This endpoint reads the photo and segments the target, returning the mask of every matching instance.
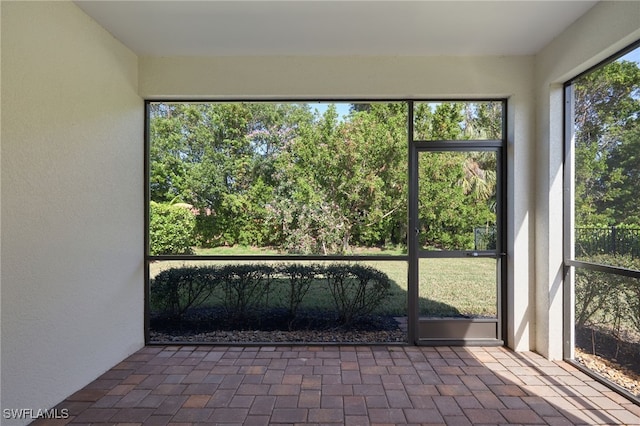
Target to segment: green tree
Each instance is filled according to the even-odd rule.
[[[164,203],[178,201],[190,204],[196,212],[196,245],[213,246],[238,244],[280,247],[287,252],[308,253],[346,253],[356,246],[405,245],[407,229],[407,103],[356,104],[347,116],[340,118],[334,105],[321,115],[313,113],[308,105],[266,103],[151,104],[150,189],[152,201]],[[478,152],[470,156],[440,156],[429,160],[420,171],[432,177],[420,200],[422,206],[440,218],[430,237],[430,244],[435,247],[451,246],[461,228],[490,223],[491,202],[495,202],[495,156]],[[461,140],[477,137],[501,137],[501,109],[490,103],[417,103],[415,118],[416,135],[424,139]],[[436,234],[444,231],[441,241]],[[444,188],[453,183],[454,189]]]
[[[476,157],[465,152],[427,152],[422,154],[419,163],[419,186],[418,190],[420,231],[419,238],[422,247],[433,249],[454,250],[469,250],[474,248],[474,228],[492,227],[496,224],[495,207],[495,184],[486,184],[491,190],[485,188],[483,191],[475,190],[479,183],[471,186],[467,183],[482,179],[482,175],[487,175],[480,167]],[[470,179],[470,165],[474,165],[474,180]]]
[[[304,252],[345,253],[354,245],[374,246],[398,241],[398,221],[406,222],[406,109],[396,104],[373,104],[368,108],[353,112],[347,121],[339,121],[335,107],[330,106],[317,122],[300,130],[299,137],[293,140],[281,157],[279,168],[282,172],[278,192],[281,201],[272,205],[275,216],[279,218],[282,224],[283,239],[290,242],[290,247],[305,247]]]
[[[190,205],[182,204],[157,203],[152,201],[150,204],[149,249],[151,255],[193,254],[193,235],[195,228],[195,219]]]
[[[463,137],[463,125],[464,120],[463,109],[464,104],[455,102],[447,102],[443,103],[419,103],[415,105],[414,114],[414,139],[419,140],[458,140],[467,139]]]
[[[598,225],[614,225],[632,220],[637,223],[638,211],[629,201],[635,186],[634,179],[637,167],[633,160],[639,148],[637,134],[640,105],[640,69],[636,63],[628,61],[616,61],[587,74],[574,83],[575,107],[574,106],[576,191],[575,200],[576,222],[577,226]]]
[[[150,184],[151,200],[161,202],[177,199],[193,205],[197,212],[197,243],[202,246],[245,244],[270,244],[270,233],[265,223],[266,205],[272,197],[275,171],[274,164],[283,147],[295,136],[297,126],[312,119],[309,107],[304,105],[267,103],[215,103],[211,104],[152,104],[150,131]]]
[[[464,120],[464,132],[466,138],[473,139],[487,139],[498,140],[502,138],[503,128],[503,106],[502,102],[490,101],[492,102],[475,102],[465,103],[463,108]]]
[[[608,179],[611,185],[610,191],[615,197],[613,205],[609,210],[612,215],[612,221],[618,224],[629,224],[640,225],[640,207],[638,200],[640,197],[640,126],[636,119],[635,127],[627,130],[622,133],[620,137],[620,142],[616,149],[612,151],[607,160],[607,164],[611,172],[608,174],[616,177]]]
[[[496,211],[497,157],[491,152],[436,152],[434,153],[422,153],[419,162],[419,186],[418,191],[420,234],[420,242],[423,247],[434,249],[474,249],[473,229],[478,228],[493,228],[496,222]],[[500,139],[502,135],[502,102],[445,102],[443,103],[418,103],[415,107],[414,126],[415,138],[421,140],[443,140]]]

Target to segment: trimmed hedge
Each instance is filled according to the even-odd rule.
[[[152,310],[164,316],[180,320],[189,309],[196,308],[206,303],[222,307],[228,318],[240,322],[252,316],[259,315],[269,304],[269,298],[278,295],[280,304],[288,310],[291,325],[298,314],[302,303],[313,286],[327,286],[334,302],[338,321],[344,325],[373,312],[389,293],[391,281],[386,274],[373,268],[359,265],[339,264],[326,265],[285,264],[274,266],[259,264],[241,264],[220,266],[172,268],[161,272],[150,281],[150,301]]]
[[[371,313],[382,301],[388,294],[390,287],[390,281],[387,275],[373,268],[359,265],[351,265],[337,264],[326,267],[324,271],[341,322],[347,324],[357,318]]]
[[[267,300],[275,270],[271,267],[266,265],[250,265],[227,265],[222,267],[217,270],[216,281],[211,283],[211,286],[222,285],[223,291],[222,304],[229,318],[236,320],[244,320],[252,313],[257,313]]]
[[[169,269],[161,272],[151,281],[150,294],[150,305],[172,318],[181,318],[187,310],[201,305],[210,297],[218,282],[218,269],[211,267],[183,267]]]
[[[297,315],[299,308],[305,297],[308,293],[314,280],[320,275],[320,267],[314,265],[293,264],[289,265],[281,265],[278,269],[278,274],[289,281],[288,304],[288,311],[290,319],[289,324],[290,328]]]

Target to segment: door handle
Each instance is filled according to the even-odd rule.
[[[487,257],[496,258],[500,257],[505,254],[502,253],[486,252],[471,251],[469,251],[465,253],[467,257]]]

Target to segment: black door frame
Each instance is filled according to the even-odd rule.
[[[408,173],[409,177],[408,190],[409,213],[408,224],[408,339],[409,343],[420,345],[503,345],[506,328],[505,318],[507,313],[506,296],[506,162],[505,154],[506,142],[506,100],[503,100],[502,127],[502,140],[426,141],[414,139],[414,101],[408,101]],[[418,239],[419,225],[418,196],[419,175],[418,170],[419,152],[447,152],[483,151],[495,152],[497,157],[496,220],[496,250],[486,250],[424,251],[420,248]],[[419,312],[419,259],[444,257],[455,258],[478,257],[490,257],[496,259],[497,301],[497,319],[451,319],[421,320]],[[424,332],[431,327],[441,327],[441,331],[430,337]]]

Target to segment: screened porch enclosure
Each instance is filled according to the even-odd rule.
[[[151,299],[150,282],[164,269],[217,262],[262,264],[337,263],[393,269],[385,272],[397,303],[381,302],[376,309],[405,306],[406,330],[402,350],[433,354],[436,347],[413,347],[408,335],[418,336],[419,315],[473,313],[503,326],[504,348],[480,348],[524,354],[533,350],[549,362],[565,366],[575,347],[576,322],[574,286],[589,290],[591,282],[632,290],[635,280],[624,262],[600,263],[584,258],[599,250],[623,253],[632,236],[619,221],[566,222],[565,200],[572,206],[571,185],[563,182],[570,156],[566,156],[565,85],[636,44],[640,37],[640,9],[636,1],[494,2],[340,2],[170,2],[18,1],[0,3],[2,27],[2,266],[2,408],[48,409],[71,396],[91,409],[88,414],[106,414],[95,402],[78,399],[112,391],[114,375],[122,379],[121,362],[134,354],[135,374],[145,374],[170,351],[148,346],[151,317],[159,312]],[[250,184],[250,161],[237,164],[242,173],[218,179],[234,169],[217,170],[213,166],[235,156],[223,153],[221,160],[207,163],[218,177],[199,189],[209,192],[195,201],[184,196],[203,193],[191,190],[180,154],[155,174],[154,187],[167,198],[152,199],[144,132],[150,125],[145,104],[311,104],[351,104],[475,102],[506,99],[504,134],[470,140],[505,139],[500,157],[505,187],[503,208],[504,246],[492,245],[500,230],[462,214],[477,230],[441,227],[444,235],[473,241],[462,249],[479,256],[413,258],[413,249],[440,253],[450,241],[432,241],[430,217],[410,245],[409,206],[423,207],[421,200],[397,206],[389,199],[370,197],[364,185],[352,193],[382,207],[347,211],[356,220],[351,229],[315,226],[309,204],[330,209],[334,223],[347,215],[312,190],[304,192],[297,186],[283,187],[277,194],[297,193],[293,203],[281,197],[270,214],[296,208],[307,216],[305,232],[293,233],[283,213],[276,232],[260,232],[267,209],[249,209],[244,200],[263,200],[270,173],[263,173],[262,186]],[[151,254],[148,230],[152,207],[204,230],[191,254]],[[436,287],[443,272],[465,279],[493,274],[504,292],[478,298],[497,308],[466,312],[468,304],[442,297],[455,291],[449,285]],[[271,304],[276,290],[288,297],[279,310],[300,320],[308,307],[306,296],[290,298],[291,282],[278,277],[268,293]],[[232,134],[221,134],[222,140],[239,142],[229,149],[269,157],[274,145],[254,132],[254,147]],[[271,352],[273,344],[237,344],[224,350],[233,358],[240,351]],[[329,290],[313,295],[339,319],[333,296]],[[603,174],[615,190],[604,195],[625,195],[618,172]],[[176,364],[186,352],[215,352],[212,344],[198,350],[194,346],[178,345]],[[208,211],[227,222],[198,222],[193,209]],[[259,254],[234,243],[259,235]],[[598,397],[613,395],[590,379],[570,377],[578,390],[587,380],[599,389]],[[188,298],[174,297],[172,303],[161,302],[171,312],[181,312]],[[409,119],[405,120],[403,157],[409,162]],[[118,411],[112,421],[143,422],[140,418]],[[365,257],[355,260],[331,257],[334,250]],[[129,398],[151,390],[146,384],[133,385]],[[419,164],[441,154],[423,150],[417,155]],[[390,227],[395,215],[405,215],[404,227]],[[620,164],[631,165],[633,156],[619,151]],[[590,201],[600,192],[588,190],[581,201]],[[633,202],[618,210],[635,216]],[[436,140],[465,143],[448,134]],[[588,233],[565,232],[572,227],[590,229]],[[595,413],[607,409],[588,399]],[[152,363],[135,358],[159,355]],[[421,303],[421,299],[436,299],[441,305]],[[331,285],[324,276],[318,279],[327,290]],[[295,168],[284,171],[289,178],[299,173]],[[468,347],[446,351],[464,355]],[[244,116],[221,113],[217,119]],[[407,196],[411,178],[405,169]],[[571,235],[586,251],[579,253]],[[602,311],[584,322],[600,320]],[[172,192],[167,184],[188,190]],[[29,420],[7,421],[20,426]],[[246,302],[245,314],[255,310]],[[305,135],[315,137],[313,126]],[[246,192],[224,193],[229,188]]]
[[[565,86],[566,106],[565,110],[567,167],[565,185],[568,194],[565,211],[565,224],[566,292],[571,295],[565,308],[570,327],[565,331],[568,343],[565,356],[572,362],[591,373],[605,376],[611,385],[634,398],[639,397],[637,377],[640,373],[640,360],[637,355],[640,347],[640,218],[638,211],[638,157],[640,153],[640,46],[635,43],[593,68],[570,80]]]
[[[148,201],[148,272],[147,301],[148,341],[229,342],[270,341],[390,343],[501,344],[502,263],[500,259],[504,235],[504,171],[501,151],[504,144],[504,100],[467,101],[239,102],[147,102]],[[254,334],[238,334],[238,329],[250,329]]]

